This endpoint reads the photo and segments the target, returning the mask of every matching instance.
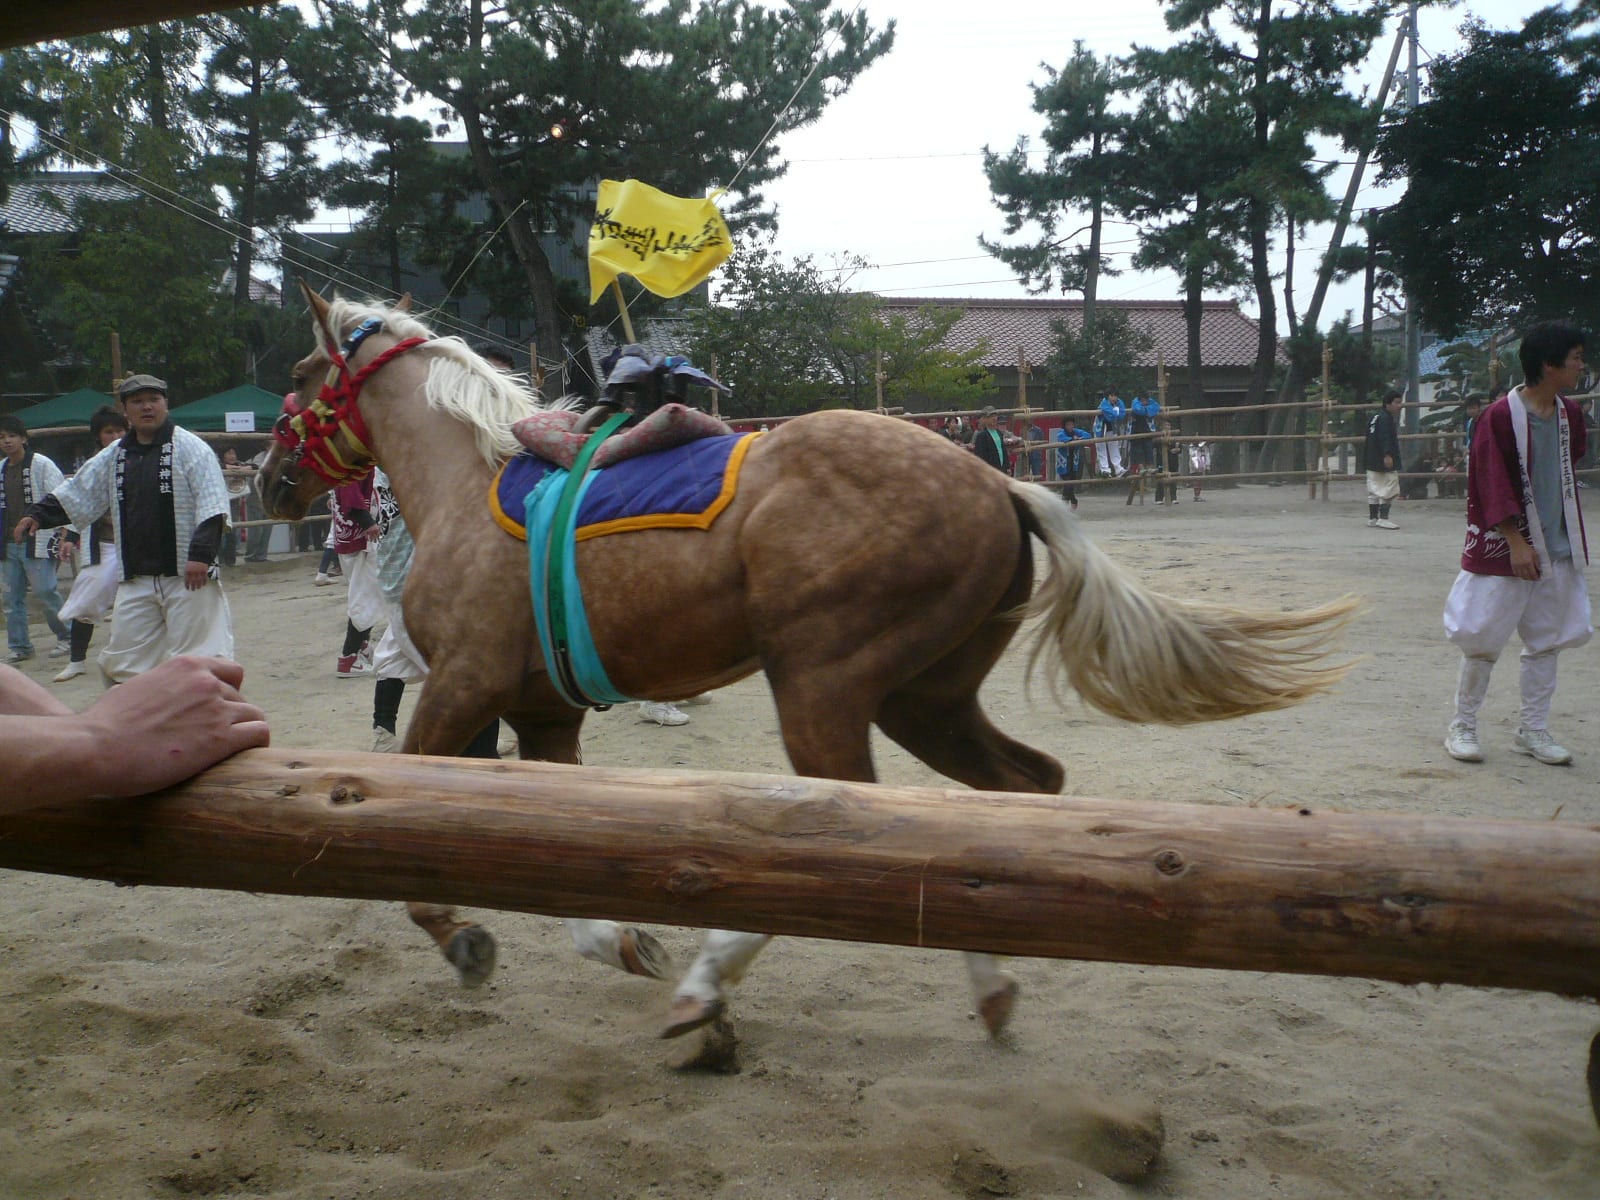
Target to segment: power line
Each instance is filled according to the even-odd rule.
[[[147,200],[163,206],[188,219],[260,251],[264,249],[253,230],[225,214],[213,214],[196,201],[113,160],[100,160],[62,137],[49,133],[15,112],[0,107],[0,117],[27,122],[37,138],[57,154],[77,164],[93,168],[97,161],[103,161],[113,169],[113,178]],[[366,288],[370,295],[398,299],[390,288],[354,270],[319,257],[293,250],[280,239],[277,248],[277,260],[307,275],[336,285],[342,280]],[[502,335],[439,310],[432,312],[430,321],[447,332],[509,348],[517,346]],[[331,243],[301,233],[304,239],[335,254],[339,248]]]

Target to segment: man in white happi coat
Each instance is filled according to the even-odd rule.
[[[86,528],[109,512],[122,568],[110,640],[97,659],[107,683],[121,683],[180,653],[233,658],[231,615],[217,575],[216,559],[228,511],[227,488],[217,459],[203,440],[171,423],[165,382],[142,373],[126,379],[117,391],[131,430],[84,465],[72,479],[36,503],[18,525],[18,540],[38,529],[70,524]]]
[[[8,651],[7,663],[19,663],[33,657],[34,649],[30,636],[27,599],[30,589],[38,597],[47,622],[58,639],[52,657],[66,652],[68,628],[58,615],[62,603],[46,535],[24,539],[14,533],[31,505],[63,481],[63,474],[50,458],[32,451],[25,427],[15,415],[0,416],[0,529],[12,536],[3,541]]]

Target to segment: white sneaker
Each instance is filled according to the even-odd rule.
[[[712,704],[712,698],[710,693],[700,693],[685,699],[685,700],[679,703],[683,706],[700,706]]]
[[[68,640],[64,639],[59,639],[48,653],[48,657],[53,658],[58,658],[66,656],[70,653],[70,644]]]
[[[314,586],[328,586],[334,581],[327,573],[319,572],[314,576]]]
[[[1468,727],[1460,721],[1452,721],[1447,731],[1444,741],[1444,747],[1449,755],[1456,760],[1466,762],[1483,762],[1483,755],[1476,730]]]
[[[53,678],[53,682],[65,682],[85,674],[87,665],[83,662],[70,662]]]
[[[358,653],[338,657],[336,665],[336,677],[342,679],[360,678],[372,673],[372,668],[365,659]]]
[[[1375,518],[1369,518],[1366,523],[1368,527],[1378,527],[1378,520]]]
[[[372,751],[379,753],[393,753],[398,751],[398,740],[396,734],[380,726],[374,726]]]
[[[653,722],[662,726],[679,726],[689,723],[690,717],[671,702],[639,702],[638,714],[641,721]]]
[[[1565,765],[1572,761],[1572,754],[1556,742],[1548,730],[1531,730],[1519,728],[1513,739],[1512,748],[1515,752],[1533,757],[1538,761],[1550,765]]]
[[[1386,518],[1380,518],[1374,524],[1378,528],[1389,530],[1397,530],[1399,526]]]

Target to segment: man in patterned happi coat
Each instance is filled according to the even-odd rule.
[[[100,452],[64,484],[35,504],[18,525],[18,540],[38,529],[70,524],[86,528],[109,512],[122,567],[111,637],[97,660],[107,683],[121,683],[180,653],[233,658],[231,616],[215,564],[228,511],[228,495],[217,457],[200,437],[173,425],[169,415],[166,383],[152,375],[140,374],[128,378],[117,389],[130,432]]]

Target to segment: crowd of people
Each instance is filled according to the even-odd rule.
[[[10,779],[0,806],[13,808],[60,799],[139,795],[177,782],[242,749],[269,744],[265,714],[242,697],[243,671],[234,661],[231,615],[217,568],[238,555],[231,524],[255,519],[247,467],[171,422],[165,382],[137,373],[117,387],[118,406],[95,413],[90,432],[102,447],[69,477],[35,449],[19,419],[0,414],[0,543],[3,547],[8,653],[0,672],[0,755]],[[1548,727],[1559,653],[1586,643],[1592,634],[1577,470],[1591,452],[1585,413],[1569,396],[1585,377],[1585,333],[1566,321],[1533,325],[1520,341],[1524,384],[1468,411],[1462,464],[1468,519],[1460,571],[1444,605],[1444,630],[1462,656],[1445,750],[1462,763],[1483,761],[1476,725],[1493,666],[1514,632],[1519,636],[1521,708],[1512,750],[1553,766],[1573,760]],[[345,633],[334,671],[341,678],[374,677],[374,750],[394,749],[400,695],[428,670],[406,636],[400,599],[412,555],[404,521],[378,474],[335,494],[330,544],[349,586]],[[1115,476],[1160,469],[1163,482],[1188,467],[1196,501],[1209,459],[1206,443],[1135,437],[1125,456],[1117,441],[1091,441],[1118,432],[1171,433],[1171,425],[1153,399],[1124,406],[1110,387],[1087,435],[1069,415],[1051,440],[1064,500],[1078,507],[1073,484],[1089,465]],[[56,682],[83,675],[94,628],[116,614],[97,661],[108,693],[78,714],[14,668],[35,655],[28,616],[31,594],[56,640],[50,656],[68,658]],[[1034,424],[1006,432],[990,407],[968,433],[959,417],[947,419],[942,432],[1000,471],[1038,479],[1044,474],[1044,431]],[[1401,395],[1392,390],[1369,421],[1365,446],[1369,526],[1390,530],[1403,467],[1397,421]],[[475,738],[467,754],[497,757],[497,722]],[[58,594],[55,563],[81,559],[69,597]],[[688,716],[668,705],[668,719],[641,709],[642,719],[680,725]],[[252,526],[245,539],[246,562],[266,553]],[[1176,480],[1158,483],[1156,504],[1176,502]],[[387,625],[375,648],[371,636],[381,620]]]
[[[1031,414],[1013,419],[1013,428],[1002,428],[1003,414],[991,406],[980,411],[972,424],[960,416],[949,416],[934,429],[945,438],[968,449],[995,468],[1024,480],[1060,482],[1062,496],[1075,512],[1079,507],[1077,483],[1086,478],[1129,479],[1128,504],[1139,494],[1142,481],[1155,477],[1155,505],[1176,505],[1179,485],[1171,476],[1186,475],[1195,501],[1203,500],[1203,478],[1211,468],[1211,446],[1205,440],[1175,441],[1176,427],[1155,398],[1138,398],[1124,406],[1115,386],[1108,386],[1088,429],[1080,427],[1075,414],[1063,414],[1060,428],[1048,435]],[[1048,453],[1051,473],[1046,473]]]

